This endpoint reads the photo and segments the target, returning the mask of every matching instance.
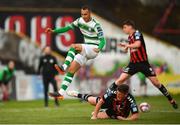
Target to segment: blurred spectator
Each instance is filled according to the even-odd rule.
[[[170,71],[167,63],[164,63],[162,66],[162,71],[166,73],[170,73]]]
[[[40,58],[40,62],[38,70],[38,72],[42,74],[44,89],[44,97],[45,107],[48,107],[48,96],[49,84],[50,82],[53,86],[54,91],[56,92],[58,91],[57,87],[56,78],[58,76],[56,76],[58,73],[54,67],[54,64],[57,64],[57,62],[56,58],[52,55],[51,54],[51,48],[49,47],[45,47],[43,53],[44,51],[44,55]],[[55,99],[55,105],[58,106],[59,106],[59,103],[57,99]]]
[[[8,66],[4,68],[4,69],[0,71],[0,86],[2,90],[3,94],[2,100],[4,101],[8,101],[9,99],[9,83],[12,79],[14,75],[15,69],[15,65],[14,61],[9,61]]]

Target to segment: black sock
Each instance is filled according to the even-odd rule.
[[[163,84],[160,85],[162,86],[158,89],[163,93],[163,95],[167,97],[170,102],[172,99],[171,95],[169,93],[166,88],[165,88]]]
[[[80,98],[82,98],[82,94],[78,94],[78,98],[82,99]]]
[[[78,94],[78,98],[79,98],[83,100],[87,101],[89,100],[87,99],[93,95],[85,94]]]

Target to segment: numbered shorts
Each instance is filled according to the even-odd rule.
[[[99,54],[97,53],[92,49],[97,48],[99,47],[97,45],[87,44],[80,44],[82,45],[82,49],[81,53],[80,53],[76,55],[74,60],[80,64],[81,66],[85,65],[88,60],[96,58],[96,56]]]
[[[127,67],[123,70],[123,72],[128,74],[133,75],[138,72],[144,73],[143,74],[147,77],[152,76],[156,76],[156,75],[152,68],[148,62],[141,62],[137,63],[129,63]]]

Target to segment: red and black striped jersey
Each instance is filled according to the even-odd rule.
[[[138,48],[131,48],[130,51],[130,62],[132,63],[143,62],[148,61],[148,59],[146,49],[145,43],[142,33],[140,33],[137,29],[132,35],[128,37],[129,44],[133,44],[135,41],[139,41],[141,42],[141,46]]]
[[[107,109],[112,110],[117,116],[128,117],[131,111],[132,114],[137,113],[138,113],[138,107],[135,100],[133,96],[129,93],[128,94],[125,98],[124,100],[117,100],[116,95],[117,94],[112,93],[111,94],[107,95],[109,94],[105,94],[102,98],[105,104],[108,106]]]

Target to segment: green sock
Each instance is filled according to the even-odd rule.
[[[72,48],[72,46],[69,50],[65,60],[64,64],[62,65],[65,70],[69,67],[72,61],[73,61],[76,54],[76,52],[75,48]]]
[[[62,96],[67,89],[70,84],[71,84],[74,74],[73,74],[69,72],[68,72],[65,77],[61,85],[61,90],[60,88],[59,92]]]

